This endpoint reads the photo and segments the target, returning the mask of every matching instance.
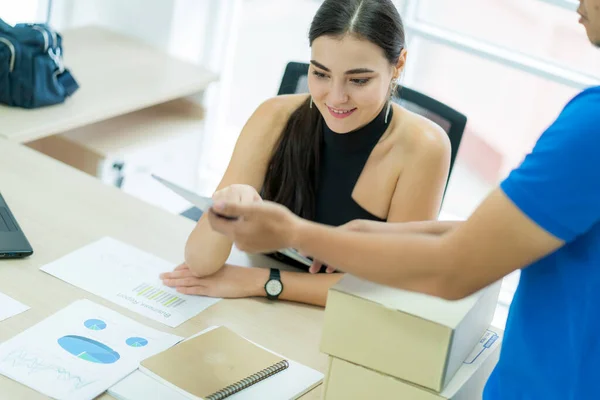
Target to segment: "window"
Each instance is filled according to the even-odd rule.
[[[48,0],[20,0],[16,1],[12,0],[0,0],[0,16],[5,22],[11,25],[26,22],[41,21],[45,20],[45,13]]]
[[[460,33],[484,42],[489,42],[512,51],[539,58],[549,63],[554,63],[563,67],[600,78],[600,53],[589,44],[583,27],[577,23],[579,16],[570,10],[537,0],[461,0],[457,1],[433,0],[418,0],[417,22],[423,22]],[[570,7],[577,8],[576,3]]]
[[[456,162],[457,170],[453,172],[444,203],[444,210],[461,217],[466,217],[497,183],[512,169],[518,165],[526,153],[530,151],[541,133],[554,119],[568,100],[576,93],[577,89],[565,86],[531,74],[418,37],[413,39],[410,45],[404,84],[439,100],[467,115],[468,121]]]

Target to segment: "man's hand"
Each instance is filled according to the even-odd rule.
[[[244,184],[232,184],[214,193],[212,197],[214,203],[224,202],[231,203],[250,203],[260,201],[262,201],[261,197],[254,187]]]
[[[240,250],[253,253],[270,252],[289,247],[302,224],[307,222],[302,220],[285,207],[276,203],[266,201],[250,203],[217,203],[213,206],[214,212],[209,213],[209,221],[213,230],[220,232],[232,240]],[[230,220],[220,217],[214,213],[231,217],[237,217],[237,220]]]

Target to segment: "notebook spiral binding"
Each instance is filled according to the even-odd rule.
[[[206,397],[206,400],[221,400],[226,398],[265,379],[288,368],[290,363],[286,360],[283,360],[252,375],[222,389]]]

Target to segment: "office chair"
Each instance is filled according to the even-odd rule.
[[[467,120],[466,116],[446,105],[434,99],[416,91],[406,87],[399,87],[392,98],[394,102],[409,110],[425,117],[436,123],[443,128],[448,135],[451,145],[451,156],[449,174],[451,173],[464,131]],[[301,93],[308,93],[308,79],[309,63],[288,62],[279,88],[278,95],[294,94]],[[198,208],[191,208],[180,214],[196,221],[201,217],[202,213]]]

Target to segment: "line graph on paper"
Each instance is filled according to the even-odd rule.
[[[88,386],[96,382],[96,380],[89,380],[69,371],[67,368],[54,363],[45,361],[44,358],[34,353],[29,352],[23,348],[9,352],[1,361],[7,364],[14,368],[22,368],[28,371],[29,375],[37,374],[47,372],[54,374],[57,382],[71,383],[73,390],[79,390]]]
[[[184,304],[187,301],[181,297],[171,293],[171,292],[159,287],[151,285],[146,283],[142,283],[134,288],[132,291],[137,297],[142,297],[146,299],[151,300],[164,306],[168,308],[176,308]]]
[[[54,399],[85,400],[95,398],[117,382],[135,370],[143,359],[167,349],[183,339],[145,326],[110,309],[86,300],[78,300],[8,340],[0,344],[0,374]]]

